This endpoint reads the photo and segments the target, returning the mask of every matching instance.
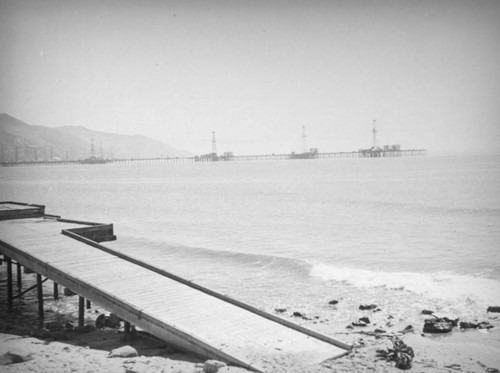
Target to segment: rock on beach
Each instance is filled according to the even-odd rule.
[[[109,358],[118,357],[137,357],[138,355],[137,350],[134,348],[128,345],[124,346],[116,349],[114,349],[110,352],[108,356]]]

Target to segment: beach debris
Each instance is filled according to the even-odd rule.
[[[421,311],[421,314],[426,315],[431,315],[435,312],[434,311],[430,310],[425,310],[425,309]]]
[[[459,325],[460,329],[489,329],[493,328],[493,324],[492,326],[489,322],[484,321],[482,322],[477,323],[469,322],[460,322]]]
[[[352,326],[361,327],[366,327],[367,325],[367,324],[363,322],[358,321],[356,322],[352,322]]]
[[[433,319],[428,319],[424,320],[424,324],[423,331],[425,333],[447,333],[451,332],[454,327],[458,325],[458,318],[453,320],[446,317],[440,318],[436,317]]]
[[[398,332],[404,334],[409,333],[413,333],[414,331],[414,327],[412,325],[408,325],[402,330]]]
[[[0,365],[7,365],[25,362],[33,359],[34,358],[30,355],[32,354],[24,354],[24,353],[20,351],[16,351],[12,352],[9,351],[4,354],[0,356]]]
[[[216,373],[218,372],[220,368],[228,366],[223,362],[215,360],[207,360],[203,365],[203,372],[206,373]]]
[[[460,370],[461,369],[461,365],[459,364],[452,364],[450,365],[446,365],[443,367],[450,369],[456,370]]]
[[[333,305],[335,305],[339,303],[339,301],[334,299],[334,300],[329,301],[328,304]]]
[[[138,355],[137,350],[134,348],[128,345],[115,349],[111,350],[110,354],[109,352],[108,358],[119,357],[137,357]]]
[[[372,310],[377,308],[377,305],[373,304],[368,304],[370,305],[360,305],[359,308],[361,310]]]
[[[487,308],[487,312],[496,313],[500,313],[500,306],[490,306]]]
[[[288,310],[285,308],[276,308],[273,310],[277,313],[284,313]]]
[[[358,321],[354,322],[352,322],[352,325],[355,326],[362,327],[366,327],[370,322],[370,320],[366,317],[361,317],[363,318],[359,318]]]
[[[386,350],[377,350],[377,358],[385,360],[389,362],[395,362],[396,368],[404,370],[411,369],[412,365],[412,361],[414,357],[414,352],[412,348],[406,345],[403,341],[396,337],[392,339],[393,347]]]
[[[487,367],[486,365],[479,361],[477,361],[477,364],[484,368],[487,373],[500,373],[500,371],[496,368]]]
[[[346,326],[346,329],[354,329],[353,325],[350,324]]]

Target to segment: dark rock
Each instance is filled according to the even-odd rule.
[[[95,321],[95,326],[97,329],[101,329],[105,327],[106,326],[107,316],[104,314],[100,314]]]
[[[346,328],[347,329],[353,329],[355,328],[351,325],[347,325]]]
[[[377,350],[377,359],[383,359],[389,362],[395,361],[395,367],[400,369],[405,370],[411,369],[412,365],[412,361],[414,357],[414,352],[412,348],[406,345],[403,341],[396,337],[393,340],[393,349],[389,348],[386,350]]]
[[[462,329],[488,329],[493,328],[493,325],[492,325],[487,322],[483,321],[483,322],[476,323],[468,322],[460,322],[459,326],[461,330]]]
[[[208,360],[204,362],[203,368],[203,372],[206,373],[216,373],[220,370],[219,369],[228,366],[223,362],[222,362],[215,360]]]
[[[370,321],[368,317],[362,317],[357,321],[363,322],[367,324],[370,324]]]
[[[332,300],[327,304],[334,305],[335,305],[339,303],[339,301],[337,300]]]
[[[386,330],[380,329],[378,329],[378,328],[374,330],[374,333],[386,333]]]
[[[309,318],[303,314],[299,312],[293,312],[292,316],[295,317],[301,318],[305,320],[310,320],[310,318]]]
[[[373,304],[369,304],[371,305],[360,305],[359,308],[361,310],[372,310],[377,308],[377,305]]]
[[[409,333],[413,333],[414,331],[414,327],[411,325],[406,326],[402,331],[399,331],[404,334]]]
[[[426,333],[448,333],[452,331],[454,325],[453,324],[449,319],[445,318],[437,318],[435,319],[426,319],[424,322],[423,332]]]
[[[500,306],[489,306],[487,310],[487,312],[498,313],[500,313]]]
[[[134,348],[128,345],[124,346],[116,349],[114,349],[109,353],[108,358],[119,357],[137,357],[138,355],[137,350]]]
[[[284,313],[288,310],[285,308],[277,308],[273,310],[277,313]]]
[[[22,363],[33,359],[33,357],[29,354],[24,354],[20,352],[6,352],[6,353],[0,356],[0,365],[7,365],[19,363]]]
[[[120,318],[116,315],[112,313],[108,316],[110,317],[107,317],[105,325],[110,328],[114,328],[115,329],[120,328],[120,324],[122,320],[121,318]]]
[[[428,310],[423,310],[422,309],[421,314],[426,315],[431,315],[435,312],[434,311]]]

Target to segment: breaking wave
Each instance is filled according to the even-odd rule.
[[[333,266],[322,264],[314,264],[311,270],[311,276],[327,281],[333,281],[350,284],[357,287],[367,288],[382,287],[389,289],[406,290],[426,297],[453,300],[469,298],[483,304],[500,304],[500,281],[488,278],[477,276],[458,274],[446,271],[430,273],[404,272],[389,272]]]

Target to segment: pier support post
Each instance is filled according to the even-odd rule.
[[[79,300],[78,319],[78,325],[79,327],[83,327],[84,325],[84,314],[85,298],[81,296],[79,296]]]
[[[39,274],[36,275],[37,283],[37,288],[38,306],[38,310],[39,318],[42,319],[44,318],[43,298],[43,289],[42,276]]]
[[[91,302],[88,298],[86,301],[86,309],[91,309]]]
[[[124,339],[125,341],[129,341],[132,337],[131,329],[132,331],[131,324],[129,322],[125,321],[124,324]]]
[[[55,300],[59,299],[58,286],[58,285],[55,281],[53,284],[53,294],[54,300]]]
[[[22,288],[22,270],[21,265],[18,261],[17,266],[17,283],[18,291],[20,292]]]
[[[7,264],[7,285],[8,303],[8,307],[10,311],[12,308],[13,302],[13,298],[12,269],[12,261],[10,257],[9,257],[4,256],[5,260]]]

